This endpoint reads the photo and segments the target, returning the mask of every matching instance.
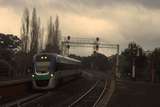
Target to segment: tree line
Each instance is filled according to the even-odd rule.
[[[46,32],[45,30],[44,32],[44,27],[42,26],[41,19],[37,14],[36,8],[33,8],[31,14],[28,8],[25,8],[24,12],[23,13],[21,26],[20,31],[20,39],[16,36],[9,34],[0,34],[0,66],[6,64],[6,66],[10,66],[11,69],[9,70],[10,71],[1,69],[0,72],[0,77],[4,70],[5,71],[9,71],[4,73],[9,74],[11,74],[10,77],[13,78],[25,76],[28,72],[28,70],[32,63],[32,58],[34,54],[38,53],[43,51],[48,52],[60,53],[60,37],[61,35],[59,27],[59,18],[57,15],[54,22],[51,16],[50,17],[48,20],[47,27]]]
[[[96,52],[97,53],[93,53],[92,55],[84,57],[75,55],[74,54],[70,54],[69,57],[74,58],[80,60],[81,60],[82,64],[81,68],[82,67],[84,69],[96,70],[101,71],[105,73],[108,71],[106,70],[111,70],[112,68],[112,62],[108,57],[103,54]]]
[[[133,60],[135,61],[135,79],[138,80],[149,81],[156,82],[160,82],[160,48],[156,48],[152,51],[144,51],[143,47],[142,47],[134,42],[130,42],[128,45],[128,47],[122,51],[122,53],[120,55],[120,67],[121,77],[126,79],[126,78],[130,79],[132,78],[132,74]]]
[[[22,51],[26,53],[31,53],[29,54],[33,55],[42,51],[42,50],[44,51],[51,52],[60,53],[60,46],[59,48],[60,42],[60,35],[59,23],[59,19],[57,15],[54,24],[51,15],[50,18],[48,22],[47,29],[47,37],[44,36],[44,27],[42,26],[40,17],[37,14],[36,8],[33,8],[31,16],[29,11],[27,7],[24,11],[22,19],[21,32],[22,47]]]

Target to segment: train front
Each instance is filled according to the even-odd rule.
[[[56,85],[56,79],[54,74],[56,65],[56,59],[53,55],[45,54],[38,54],[34,56],[33,61],[33,67],[34,75],[33,73],[32,78],[33,88],[36,89],[41,90],[50,89],[54,88]]]

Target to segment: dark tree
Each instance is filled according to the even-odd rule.
[[[36,10],[37,9],[33,8],[32,16],[31,25],[31,32],[30,33],[31,37],[31,41],[30,50],[31,54],[34,54],[38,52],[38,40],[40,32],[40,18],[38,21]]]
[[[52,17],[50,15],[50,19],[48,25],[48,29],[46,30],[48,30],[47,34],[47,38],[46,49],[47,52],[53,52],[54,48],[53,50],[53,44],[54,30],[54,25],[52,21]]]
[[[54,33],[53,42],[54,52],[56,53],[60,53],[60,36],[59,23],[59,19],[57,15],[55,22],[55,28]]]
[[[154,74],[157,81],[160,81],[160,48],[155,48],[151,55],[151,57],[153,65],[154,73],[156,74]]]
[[[21,33],[22,47],[22,51],[24,52],[28,52],[29,42],[29,23],[30,25],[29,12],[27,7],[24,11],[24,13],[22,19]]]
[[[120,57],[120,68],[123,75],[123,76],[127,76],[127,75],[131,76],[132,67],[133,63],[135,63],[136,73],[136,77],[137,79],[141,79],[145,80],[147,78],[146,75],[148,71],[146,69],[147,65],[146,67],[147,63],[147,58],[142,48],[143,47],[141,47],[135,43],[134,42],[130,42],[132,43],[129,43],[128,48],[125,49],[122,53]],[[132,61],[134,60],[135,62]]]
[[[60,35],[59,24],[59,20],[57,15],[55,22],[55,24],[53,24],[52,19],[52,18],[51,16],[49,22],[48,26],[48,30],[47,34],[48,38],[46,45],[46,51],[49,52],[60,53],[60,37],[61,33]]]
[[[2,74],[4,74],[10,78],[11,77],[15,76],[17,72],[15,71],[17,70],[13,69],[14,67],[17,68],[13,65],[15,65],[15,62],[13,61],[18,60],[13,58],[21,51],[21,40],[16,36],[9,34],[0,34],[0,76],[5,76]],[[18,64],[20,65],[19,62]]]

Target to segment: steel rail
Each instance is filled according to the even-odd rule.
[[[44,93],[43,93],[39,96],[33,99],[31,99],[27,101],[20,103],[20,106],[18,107],[24,107],[30,103],[32,104],[32,103],[36,101],[34,100],[38,100],[42,98],[47,97],[53,92],[49,91]]]
[[[105,83],[103,90],[98,98],[92,107],[96,107],[103,97],[108,88],[109,88],[110,82],[109,80],[106,80]]]
[[[31,95],[21,99],[7,103],[8,104],[3,104],[2,107],[12,107],[16,106],[17,107],[21,107],[21,105],[23,105],[29,102],[34,100],[35,99],[39,98],[47,94],[48,93],[37,93],[32,95]]]
[[[98,80],[90,89],[81,96],[67,107],[72,107],[82,100],[84,97],[88,95],[91,91],[95,89],[99,82]]]

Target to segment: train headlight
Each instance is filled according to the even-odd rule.
[[[35,77],[35,75],[32,75],[32,77]]]
[[[53,77],[53,74],[49,75],[52,77]]]

